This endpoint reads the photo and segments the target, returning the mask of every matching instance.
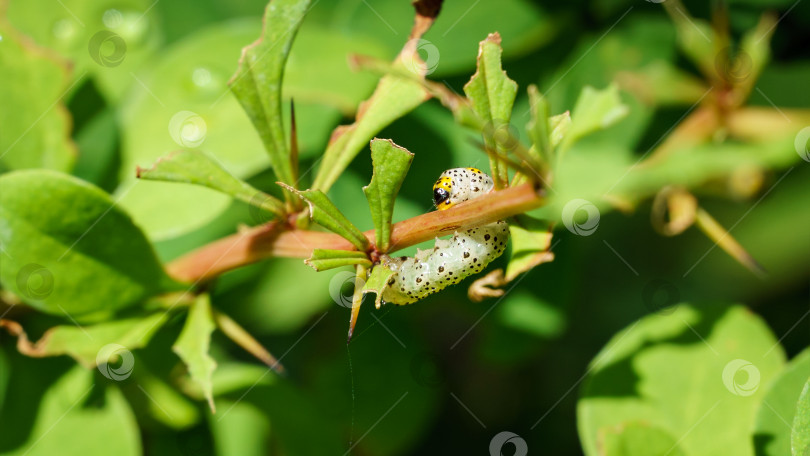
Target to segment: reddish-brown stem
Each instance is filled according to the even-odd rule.
[[[168,274],[181,282],[197,282],[211,279],[229,270],[270,257],[308,258],[315,248],[354,250],[352,244],[336,234],[318,231],[294,229],[289,225],[272,222],[266,225],[247,229],[208,244],[173,261],[167,265]],[[444,211],[431,212],[396,223],[392,226],[391,252],[451,233],[455,230],[483,225],[540,207],[546,202],[542,191],[537,191],[531,183],[487,194]],[[373,229],[363,233],[373,243],[375,236]]]

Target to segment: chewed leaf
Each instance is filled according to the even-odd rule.
[[[247,113],[257,130],[269,155],[272,167],[279,180],[289,185],[295,184],[288,143],[283,128],[282,105],[282,81],[286,62],[293,40],[310,5],[310,0],[272,0],[267,6],[264,17],[264,28],[259,39],[243,49],[237,72],[229,83],[231,89]]]
[[[0,8],[3,17],[0,21],[0,36],[2,40],[2,54],[0,60],[2,67],[3,80],[0,86],[0,97],[3,101],[3,108],[0,112],[0,123],[4,132],[0,136],[0,172],[17,169],[46,168],[67,172],[72,168],[76,158],[76,147],[70,138],[71,120],[62,98],[72,87],[67,86],[70,70],[69,62],[55,59],[52,54],[41,48],[9,26],[5,20],[6,8],[4,3]]]
[[[191,380],[202,389],[213,413],[214,411],[212,376],[217,364],[209,354],[211,335],[216,327],[211,309],[210,298],[206,293],[197,298],[190,308],[186,322],[178,338],[172,347],[174,352],[181,358],[187,367]]]
[[[576,103],[571,116],[571,123],[560,145],[561,153],[569,148],[580,139],[596,131],[607,128],[620,120],[629,113],[629,108],[621,102],[617,86],[611,85],[601,91],[588,86],[583,89]]]
[[[396,273],[383,265],[377,265],[372,269],[371,273],[362,290],[363,294],[372,293],[376,293],[375,306],[380,309],[382,297],[384,291],[388,286],[389,279]]]
[[[348,220],[322,191],[318,190],[313,190],[299,191],[280,182],[278,184],[300,197],[308,203],[310,208],[310,214],[313,221],[348,240],[363,253],[369,248],[369,241],[359,229]]]
[[[429,68],[419,55],[418,48],[422,36],[431,26],[442,2],[435,1],[429,2],[420,1],[413,4],[416,9],[416,20],[408,40],[392,65],[394,71],[381,77],[377,86],[370,98],[360,105],[355,122],[350,125],[343,125],[335,128],[318,170],[312,188],[327,191],[356,156],[366,143],[384,128],[397,119],[403,116],[430,98],[430,92],[424,87],[425,77]],[[407,77],[396,74],[405,73]]]
[[[375,228],[377,248],[382,252],[386,252],[389,247],[393,209],[396,197],[413,159],[413,154],[389,140],[375,139],[371,141],[371,153],[373,169],[373,174],[370,184],[363,189],[369,204]]]
[[[256,189],[247,183],[231,175],[210,157],[200,151],[180,150],[158,160],[152,167],[147,169],[137,168],[137,177],[141,179],[186,183],[204,186],[221,192],[247,203],[279,215],[283,215],[283,205],[281,201]]]
[[[341,250],[314,249],[310,258],[305,260],[305,263],[313,268],[318,272],[339,267],[350,265],[363,265],[369,268],[372,264],[364,252]]]
[[[508,77],[501,64],[501,36],[497,33],[492,33],[484,40],[480,42],[477,63],[477,70],[470,80],[464,87],[464,91],[471,102],[474,110],[483,124],[476,126],[492,133],[485,138],[485,145],[490,149],[494,148],[503,149],[503,145],[495,142],[492,136],[509,124],[513,106],[517,92],[517,83]],[[497,189],[503,187],[508,179],[506,164],[495,156],[490,155],[490,162]]]

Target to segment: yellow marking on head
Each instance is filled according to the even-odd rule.
[[[466,168],[466,169],[475,173],[481,173],[483,172],[479,169],[471,167]]]

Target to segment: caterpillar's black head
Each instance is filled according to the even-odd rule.
[[[449,192],[444,188],[439,187],[434,189],[433,194],[433,199],[434,205],[438,208],[443,208],[443,203],[447,202],[450,196]]]

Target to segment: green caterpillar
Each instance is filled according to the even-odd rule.
[[[500,256],[505,250],[509,234],[508,224],[502,220],[493,223],[459,232],[455,232],[451,239],[443,240],[437,238],[434,248],[426,250],[419,250],[415,257],[386,258],[382,264],[396,273],[389,280],[381,299],[386,302],[401,305],[410,304],[459,282],[469,276],[480,272],[492,261]],[[490,176],[475,168],[455,168],[444,171],[433,187],[433,200],[438,210],[445,210],[461,202],[481,196],[491,191],[494,185]]]

